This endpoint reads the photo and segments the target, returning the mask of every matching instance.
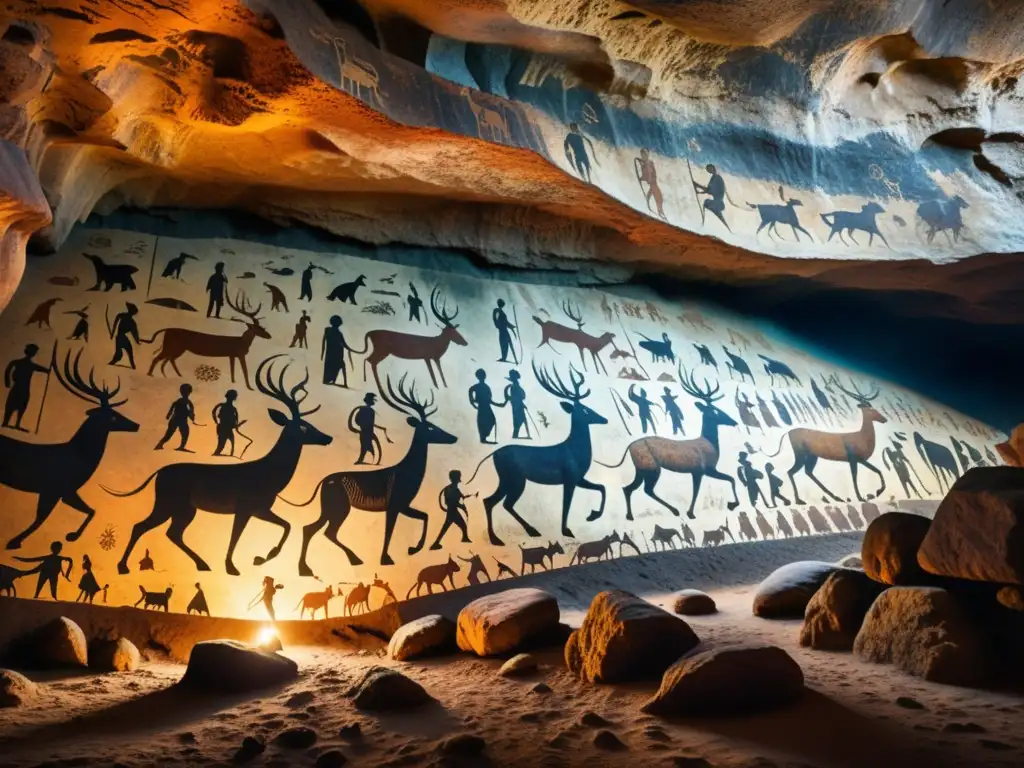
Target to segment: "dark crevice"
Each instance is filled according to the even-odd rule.
[[[978,170],[989,175],[999,183],[1007,187],[1013,187],[1013,182],[1009,175],[998,166],[982,154],[974,154],[974,163]]]
[[[646,18],[646,14],[636,10],[630,10],[618,14],[610,19],[612,21],[616,21],[640,18]]]
[[[862,75],[858,80],[859,83],[867,84],[872,88],[877,87],[881,77],[881,73],[871,72]]]
[[[987,135],[983,129],[974,127],[965,127],[963,128],[952,128],[937,133],[927,138],[923,144],[934,144],[960,150],[970,150],[976,152],[980,151],[982,143]]]
[[[11,24],[4,33],[0,40],[17,45],[30,47],[36,45],[36,39],[34,33],[29,29],[17,24]]]
[[[329,19],[350,25],[362,34],[365,39],[380,49],[381,45],[377,29],[372,16],[357,0],[344,0],[344,2],[337,2],[337,0],[314,0]]]
[[[426,58],[431,32],[417,23],[407,18],[395,14],[377,19],[377,28],[382,49],[422,68],[426,68]]]
[[[120,28],[96,34],[89,40],[90,44],[97,44],[121,42],[136,42],[151,43],[156,41],[156,39],[148,35],[129,28]]]

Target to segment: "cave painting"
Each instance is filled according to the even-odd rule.
[[[201,305],[210,299],[205,278],[219,261],[227,277],[268,272],[284,296],[303,296],[306,270],[351,276],[411,309],[393,314],[362,313],[371,302],[330,301],[314,277],[300,315],[340,336],[293,346],[297,316],[267,311],[245,291],[224,288],[222,317],[182,313],[168,306],[147,305],[138,342],[138,309],[117,300],[106,302],[112,339],[66,339],[81,315],[51,314],[52,328],[23,322],[54,290],[52,279],[79,272],[90,229],[81,229],[55,257],[30,262],[25,280],[0,320],[0,354],[6,363],[29,360],[9,376],[7,429],[0,430],[0,543],[0,594],[32,597],[40,572],[46,571],[39,596],[84,601],[164,611],[236,616],[325,615],[327,588],[354,613],[377,609],[382,601],[467,585],[660,550],[862,530],[879,513],[902,504],[933,504],[965,470],[997,463],[995,431],[909,392],[817,360],[741,319],[701,305],[682,306],[636,289],[619,292],[380,262],[346,252],[291,252],[263,244],[215,242],[103,230],[124,254],[138,242],[175,300]],[[66,307],[98,312],[90,282],[59,286]],[[249,389],[236,387],[214,363],[237,358]],[[161,277],[161,268],[184,252],[182,279]],[[75,563],[67,582],[68,560],[22,562],[14,558],[69,558]],[[665,476],[689,475],[690,482],[664,482]],[[620,369],[635,371],[636,379],[621,381]],[[263,583],[250,611],[244,601]],[[197,368],[174,364],[194,355]],[[251,378],[244,361],[260,362]],[[112,346],[122,355],[110,368]]]

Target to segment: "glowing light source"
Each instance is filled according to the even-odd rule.
[[[256,645],[260,648],[267,651],[281,651],[283,648],[280,638],[275,628],[269,625],[265,625],[259,632],[257,638]]]

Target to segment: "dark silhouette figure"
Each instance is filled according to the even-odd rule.
[[[468,533],[467,522],[469,513],[463,501],[471,496],[463,493],[459,486],[461,479],[461,472],[453,469],[449,474],[450,484],[441,490],[438,499],[439,506],[445,513],[445,520],[434,543],[430,546],[430,550],[439,550],[445,534],[453,524],[462,532],[461,543],[471,543]]]
[[[313,297],[312,282],[313,274],[316,267],[311,261],[301,274],[300,300],[312,301]]]
[[[782,423],[788,426],[792,425],[793,421],[789,410],[780,398],[777,393],[773,391],[772,396],[772,401]]]
[[[774,474],[774,466],[771,462],[765,464],[765,470],[769,484],[770,494],[770,503],[767,505],[773,508],[777,506],[779,501],[787,506],[791,503],[781,493],[783,482],[778,476]]]
[[[58,540],[50,544],[50,554],[36,557],[27,557],[15,556],[14,559],[25,563],[37,563],[36,567],[24,573],[26,575],[34,573],[38,574],[34,597],[38,599],[44,587],[48,585],[51,598],[57,600],[58,577],[62,577],[70,583],[70,575],[73,565],[72,558],[61,555],[63,545]]]
[[[890,446],[883,451],[883,463],[886,468],[896,472],[898,478],[901,483],[905,495],[909,498],[912,491],[918,498],[923,498],[910,477],[911,472],[916,473],[903,451],[903,445],[899,440],[893,439]],[[921,482],[923,490],[927,491]]]
[[[861,231],[869,234],[869,247],[873,242],[873,237],[878,236],[886,246],[890,247],[884,236],[879,230],[877,222],[877,216],[885,212],[884,208],[876,202],[872,201],[863,205],[859,212],[851,211],[835,211],[830,213],[820,214],[821,219],[831,229],[827,241],[830,241],[837,233],[844,245],[849,245],[843,235],[844,230],[854,244],[859,245],[854,236],[854,232]]]
[[[564,550],[559,542],[550,542],[545,546],[524,548],[520,543],[519,547],[522,559],[520,575],[524,575],[527,566],[531,568],[531,573],[535,573],[538,566],[545,570],[551,570],[553,567],[553,559],[556,554],[564,554]]]
[[[754,413],[754,404],[749,399],[745,393],[740,393],[737,389],[735,400],[741,423],[745,426],[747,433],[750,434],[750,428],[753,427],[763,432],[759,421]]]
[[[365,460],[367,455],[377,458],[375,464],[379,465],[382,458],[382,449],[379,439],[376,434],[377,429],[383,432],[387,441],[392,443],[384,427],[376,424],[376,413],[374,409],[377,396],[373,393],[366,393],[364,397],[364,404],[355,408],[350,412],[348,420],[348,430],[359,435],[360,452],[355,464],[359,465],[368,463]]]
[[[634,158],[634,166],[639,185],[644,195],[648,210],[652,211],[651,201],[655,202],[657,215],[662,219],[666,220],[663,208],[663,196],[658,183],[656,167],[647,148],[641,148],[639,157]]]
[[[521,376],[517,370],[513,369],[509,373],[506,380],[510,382],[504,389],[504,402],[510,405],[513,426],[512,435],[513,439],[521,439],[521,430],[526,429],[525,439],[532,439],[528,422],[528,409],[526,403],[526,392],[520,383]]]
[[[170,522],[165,536],[190,557],[200,571],[210,570],[209,565],[184,542],[184,535],[199,509],[218,514],[232,515],[233,523],[225,560],[226,572],[231,575],[239,575],[231,557],[250,518],[255,518],[277,526],[282,530],[281,538],[265,557],[256,557],[253,564],[261,565],[275,558],[280,552],[291,530],[291,524],[271,511],[277,495],[290,482],[304,445],[327,446],[333,440],[303,418],[319,409],[300,410],[309,374],[287,392],[283,384],[288,368],[287,364],[275,381],[273,367],[278,354],[261,362],[256,373],[257,387],[261,393],[276,400],[288,409],[288,414],[275,409],[267,410],[271,420],[281,428],[278,439],[266,455],[258,459],[236,464],[212,464],[182,463],[167,465],[155,471],[139,486],[131,491],[119,492],[103,487],[106,492],[118,497],[130,497],[139,493],[155,480],[155,496],[152,512],[133,527],[131,537],[118,565],[119,573],[128,574],[128,560],[137,542],[145,533]]]
[[[122,357],[126,355],[131,369],[135,369],[133,341],[135,345],[140,343],[138,326],[135,319],[139,309],[132,302],[127,302],[125,311],[117,314],[110,329],[111,337],[114,341],[114,353],[108,365],[119,365]]]
[[[816,381],[812,377],[811,382],[811,388],[815,399],[822,410],[822,419],[831,422],[834,418],[834,408],[826,393],[818,386]]]
[[[248,609],[251,610],[257,605],[262,602],[272,622],[276,622],[276,616],[273,604],[274,599],[278,591],[284,588],[282,584],[276,584],[273,576],[265,576],[263,580],[261,590],[249,604]]]
[[[155,565],[150,553],[149,549],[146,549],[143,557],[139,560],[139,571],[155,571]]]
[[[29,431],[21,426],[22,420],[31,400],[31,381],[35,373],[45,373],[49,371],[49,367],[40,365],[33,360],[38,351],[38,346],[30,343],[24,347],[24,357],[13,360],[7,365],[4,375],[4,385],[9,390],[5,402],[3,423],[4,427],[24,432]],[[14,424],[10,423],[13,416]]]
[[[725,202],[727,192],[725,182],[713,164],[708,164],[705,169],[710,175],[707,185],[701,185],[694,182],[694,189],[698,196],[703,195],[708,196],[702,203],[702,208],[716,216],[727,229],[732,232],[724,216]]]
[[[498,337],[501,356],[497,362],[509,362],[507,358],[510,350],[515,358],[515,354],[513,344],[513,336],[517,331],[517,326],[512,323],[508,318],[504,309],[505,303],[503,299],[498,299],[496,307],[492,311],[492,320],[494,325],[498,332]],[[519,363],[514,358],[513,362]]]
[[[289,346],[291,348],[298,347],[304,349],[308,348],[307,339],[307,331],[308,325],[311,319],[306,310],[302,310],[302,314],[295,326],[293,337]]]
[[[347,371],[345,359],[345,352],[350,348],[347,344],[341,329],[342,319],[339,315],[333,315],[330,319],[328,327],[324,330],[321,347],[321,359],[323,363],[323,384],[337,386],[336,380],[339,374],[343,377],[341,387],[348,388],[347,381]]]
[[[166,416],[168,423],[165,433],[155,446],[155,450],[161,450],[168,440],[177,432],[180,436],[180,444],[175,450],[182,452],[194,453],[186,447],[189,436],[189,423],[196,424],[194,406],[190,399],[192,385],[185,383],[179,387],[180,397],[171,404]]]
[[[758,354],[764,363],[764,371],[769,374],[771,381],[771,385],[775,387],[775,380],[777,376],[787,383],[792,382],[800,385],[800,380],[789,366],[782,362],[766,356],[762,354]]]
[[[196,594],[189,603],[186,610],[187,614],[195,613],[198,615],[203,615],[210,616],[210,612],[205,594],[199,582],[195,583]]]
[[[498,570],[495,580],[499,580],[503,574],[513,578],[517,577],[517,575],[513,569],[495,558],[494,557]]]
[[[365,275],[360,275],[353,281],[341,284],[334,288],[326,298],[331,301],[338,300],[344,303],[349,303],[357,306],[356,297],[357,290],[361,287],[365,286]]]
[[[749,501],[752,506],[757,505],[759,498],[762,503],[768,504],[759,485],[758,481],[764,477],[763,473],[758,470],[750,463],[747,452],[741,451],[738,455],[738,461],[737,478],[743,486],[747,489]]]
[[[662,333],[662,340],[656,340],[640,334],[645,339],[637,345],[651,353],[652,359],[652,363],[663,362],[675,362],[675,356],[672,349],[672,343],[667,333]]]
[[[212,412],[212,418],[215,424],[218,443],[213,455],[218,456],[223,455],[224,448],[230,443],[231,448],[230,455],[234,457],[235,439],[235,432],[245,423],[240,418],[235,402],[237,398],[237,391],[229,388],[225,394],[225,400],[215,406]]]
[[[563,146],[566,158],[570,166],[585,183],[591,183],[591,165],[587,150],[587,144],[590,148],[590,152],[594,153],[594,146],[590,138],[582,134],[577,123],[571,122],[569,126],[569,132],[565,138]]]
[[[29,574],[31,572],[20,570],[11,566],[0,564],[0,595],[11,597],[17,597],[16,580]]]
[[[169,587],[161,592],[149,592],[140,584],[140,598],[134,605],[135,608],[142,604],[145,611],[151,608],[158,610],[162,608],[165,612],[169,612],[169,601],[173,593],[173,588]]]
[[[718,368],[716,361],[707,345],[697,343],[693,343],[693,345],[699,354],[700,360],[700,364],[707,365],[716,369]]]
[[[494,406],[503,407],[504,403],[495,403],[492,398],[492,392],[486,381],[486,372],[482,369],[478,369],[475,374],[478,382],[470,387],[468,392],[469,402],[476,412],[476,422],[480,442],[484,444],[496,444],[496,440],[487,439],[494,431],[496,439],[496,418],[493,410]]]
[[[755,393],[755,397],[757,402],[759,412],[764,426],[768,428],[777,428],[779,425],[767,403],[758,393]]]
[[[751,383],[755,383],[754,377],[748,364],[741,356],[731,353],[727,347],[723,345],[723,349],[728,359],[726,363],[726,368],[729,374],[729,378],[733,379],[734,373],[739,376],[739,379],[742,383],[746,377],[750,378]]]
[[[683,414],[677,402],[678,396],[674,395],[668,387],[664,387],[662,398],[664,405],[664,410],[670,421],[673,435],[680,434],[684,434],[683,423]]]
[[[642,433],[647,434],[649,426],[652,433],[656,434],[656,424],[651,409],[655,405],[647,396],[646,389],[641,388],[638,396],[635,391],[636,384],[631,384],[628,393],[629,399],[637,406],[638,414],[641,424]]]
[[[920,433],[915,431],[913,436],[916,448],[923,461],[933,475],[939,487],[939,492],[945,492],[955,480],[961,476],[954,456],[951,450],[944,445],[927,440]]]
[[[621,543],[621,539],[618,533],[614,531],[609,535],[605,536],[600,540],[581,543],[572,557],[569,564],[582,564],[592,560],[613,559],[613,543]]]
[[[225,262],[216,262],[214,272],[208,279],[206,287],[206,291],[209,295],[209,301],[206,316],[209,317],[213,316],[219,319],[226,298],[228,278],[224,273],[225,266]]]
[[[552,374],[538,370],[534,362],[533,371],[541,388],[560,400],[561,409],[570,415],[570,431],[566,439],[556,445],[542,446],[506,445],[481,460],[469,482],[471,485],[480,468],[488,458],[492,458],[498,477],[498,487],[492,495],[484,499],[489,538],[492,545],[500,546],[504,543],[495,533],[493,525],[493,509],[500,502],[528,536],[535,537],[541,535],[515,511],[514,507],[524,491],[527,483],[562,486],[562,502],[561,531],[563,536],[575,537],[568,525],[568,516],[575,491],[579,488],[598,491],[601,497],[599,507],[588,515],[588,521],[596,520],[603,514],[606,492],[604,486],[586,480],[592,457],[591,426],[607,424],[607,419],[582,403],[590,394],[590,390],[582,390],[586,378],[573,367],[569,368],[570,388],[565,385],[556,371]]]
[[[59,297],[46,300],[40,303],[32,312],[25,324],[27,326],[35,324],[38,329],[42,329],[45,325],[45,329],[51,329],[50,314],[52,309],[55,304],[63,300]]]
[[[918,229],[923,227],[927,229],[926,236],[926,243],[931,244],[936,234],[942,232],[946,235],[948,243],[952,245],[961,239],[962,232],[965,226],[962,219],[962,211],[970,206],[961,196],[956,195],[946,200],[932,200],[921,203],[916,210],[919,220]]]
[[[184,265],[187,260],[198,260],[195,256],[182,252],[177,256],[169,259],[164,268],[161,277],[166,278],[172,278],[177,280],[181,280],[181,272]]]
[[[470,559],[459,557],[459,560],[470,565],[470,571],[467,575],[467,581],[468,585],[473,586],[483,583],[483,577],[485,577],[489,583],[492,580],[482,561],[481,555],[471,555]]]
[[[418,323],[421,322],[421,310],[423,306],[423,302],[418,293],[414,285],[411,283],[409,284],[410,292],[406,299],[409,310],[409,321]]]
[[[410,598],[414,592],[418,597],[423,586],[427,586],[428,594],[432,594],[432,586],[440,586],[443,591],[448,591],[448,587],[444,584],[446,580],[451,584],[451,589],[455,590],[454,574],[460,571],[460,567],[450,556],[448,562],[423,568],[418,575],[416,581],[407,594],[406,601]]]
[[[363,561],[338,539],[338,532],[353,507],[371,512],[383,512],[385,516],[385,532],[380,565],[394,565],[388,552],[395,525],[401,515],[417,520],[423,525],[419,542],[407,551],[410,556],[422,550],[426,538],[428,515],[410,506],[418,493],[425,475],[429,445],[434,444],[454,444],[457,438],[431,423],[429,419],[436,410],[433,397],[425,401],[418,399],[414,384],[408,392],[405,387],[406,376],[402,375],[395,393],[389,377],[380,395],[391,408],[408,415],[407,423],[413,428],[413,434],[407,454],[395,465],[367,471],[349,470],[328,475],[318,484],[309,500],[300,504],[286,502],[293,506],[309,506],[322,491],[320,518],[303,527],[303,539],[298,572],[304,577],[314,575],[306,562],[308,546],[313,536],[326,525],[325,536],[345,552],[351,565],[360,565]]]
[[[122,292],[135,289],[136,285],[133,276],[138,270],[137,266],[126,264],[108,264],[101,258],[91,254],[83,253],[83,256],[92,262],[96,276],[96,281],[93,287],[86,290],[96,291],[103,287],[104,292],[108,292],[117,284]]]
[[[96,595],[103,591],[104,587],[100,586],[93,572],[91,559],[86,553],[82,559],[82,575],[79,581],[79,587],[80,591],[74,602],[84,601],[92,604]]]
[[[785,200],[783,187],[779,186],[779,193],[784,204],[756,204],[748,203],[749,208],[758,211],[761,220],[755,236],[759,235],[761,231],[767,228],[768,237],[774,240],[774,235],[779,235],[777,225],[790,226],[796,240],[799,241],[799,233],[806,234],[813,242],[814,236],[800,225],[796,208],[803,205],[799,199],[793,198]]]
[[[681,533],[673,528],[664,528],[656,524],[651,537],[651,542],[655,551],[658,551],[658,546],[660,543],[662,551],[669,549],[678,549],[682,544],[681,537]],[[676,539],[680,539],[678,546]]]
[[[289,310],[286,297],[283,291],[278,287],[265,281],[263,284],[270,294],[271,300],[271,304],[270,311],[281,311],[288,312]]]
[[[74,315],[79,318],[76,323],[71,333],[65,340],[83,340],[87,343],[88,341],[89,325],[87,312],[90,305],[86,305],[83,309],[64,312],[67,315]]]
[[[234,302],[227,298],[228,306],[243,317],[234,317],[230,320],[246,325],[244,332],[238,336],[219,335],[179,328],[167,328],[159,330],[142,343],[152,343],[158,336],[163,335],[161,348],[152,360],[147,375],[152,375],[158,363],[163,376],[168,362],[177,375],[182,376],[175,362],[187,352],[206,358],[227,358],[229,362],[230,380],[235,383],[235,365],[237,361],[241,368],[247,388],[252,389],[248,378],[247,355],[255,338],[271,339],[270,333],[261,325],[259,315],[262,304],[253,309],[244,293],[239,291]]]
[[[602,466],[613,469],[622,465],[628,456],[635,467],[635,478],[623,488],[627,510],[626,520],[633,520],[631,494],[643,484],[645,494],[661,504],[678,517],[679,510],[655,494],[655,488],[663,470],[683,474],[691,474],[693,493],[687,515],[691,519],[695,518],[694,510],[704,476],[729,482],[735,499],[727,505],[731,511],[739,505],[734,479],[717,469],[720,452],[718,431],[720,426],[736,426],[736,421],[713,404],[725,396],[719,393],[720,383],[712,387],[705,378],[703,389],[697,386],[691,373],[687,374],[680,365],[678,371],[682,390],[698,401],[696,405],[702,416],[701,437],[687,440],[675,440],[655,436],[641,438],[631,443],[617,464],[609,465],[597,461]]]

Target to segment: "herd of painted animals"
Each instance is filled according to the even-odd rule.
[[[511,366],[502,402],[495,401],[482,368],[469,394],[481,444],[496,445],[477,465],[466,485],[472,485],[484,464],[492,464],[498,483],[482,500],[489,544],[504,546],[494,527],[497,515],[508,515],[529,538],[542,534],[515,509],[529,484],[562,487],[561,540],[534,547],[518,546],[518,564],[491,557],[496,578],[554,567],[560,555],[571,565],[633,552],[699,545],[691,526],[636,528],[576,544],[569,513],[576,490],[599,492],[600,503],[585,519],[592,523],[605,513],[606,487],[586,478],[594,462],[612,470],[630,461],[634,478],[622,487],[626,523],[634,523],[633,494],[637,489],[678,517],[681,511],[656,493],[662,472],[690,476],[693,487],[685,517],[694,521],[704,479],[727,483],[731,493],[721,526],[703,531],[699,546],[863,528],[879,512],[876,504],[888,486],[885,473],[872,461],[879,443],[875,424],[895,426],[881,455],[884,468],[895,475],[906,498],[944,492],[966,469],[1000,463],[986,444],[996,433],[913,404],[900,394],[843,384],[838,374],[800,377],[761,334],[726,328],[724,372],[735,382],[735,417],[724,408],[719,363],[707,341],[718,329],[694,309],[678,315],[682,331],[650,337],[634,330],[652,365],[668,367],[656,380],[664,391],[653,400],[635,382],[651,381],[624,322],[643,319],[664,327],[670,322],[654,302],[611,301],[602,294],[600,309],[608,326],[617,319],[630,352],[616,345],[616,333],[588,334],[580,306],[564,300],[565,324],[541,308],[532,318],[539,330],[536,348],[577,351],[580,366],[532,362],[529,369],[541,390],[556,400],[569,419],[568,433],[559,443],[532,444],[548,417],[530,408],[518,368],[525,364],[523,328],[499,298],[491,314],[501,363]],[[245,330],[238,336],[168,326],[140,339],[138,307],[131,303],[108,325],[114,352],[109,364],[136,375],[134,353],[141,344],[161,341],[146,374],[182,375],[176,362],[185,355],[229,361],[232,382],[237,361],[246,386],[277,403],[268,416],[280,429],[276,442],[260,457],[226,463],[176,462],[163,465],[132,490],[102,489],[113,498],[131,497],[153,487],[153,511],[134,525],[118,565],[119,575],[129,574],[136,545],[148,532],[167,524],[165,536],[205,572],[211,567],[183,538],[199,510],[234,518],[224,563],[228,575],[241,575],[232,557],[249,520],[258,519],[280,528],[280,538],[253,563],[260,566],[279,556],[293,526],[272,508],[279,499],[296,508],[320,501],[320,517],[303,527],[298,575],[313,576],[306,554],[319,531],[356,566],[364,562],[339,536],[352,509],[385,514],[380,567],[394,565],[389,546],[397,522],[406,517],[423,527],[410,556],[423,550],[432,516],[413,506],[426,476],[428,453],[459,440],[432,420],[438,410],[433,392],[419,392],[411,369],[381,380],[380,368],[387,360],[424,365],[434,388],[447,386],[441,361],[452,347],[478,347],[483,340],[467,339],[454,321],[459,313],[439,284],[430,291],[429,308],[441,332],[426,334],[388,328],[367,331],[361,350],[348,345],[340,331],[342,316],[333,315],[320,346],[324,385],[347,385],[353,355],[363,355],[363,382],[369,368],[376,387],[350,415],[348,429],[359,437],[359,466],[324,476],[304,503],[279,496],[292,480],[305,447],[329,446],[334,438],[308,420],[320,406],[308,407],[310,370],[299,377],[281,352],[262,359],[251,382],[246,360],[255,341],[272,337],[244,290],[231,297],[224,262],[218,262],[206,285],[208,318],[216,323],[225,304]],[[65,537],[77,542],[97,512],[79,495],[101,463],[109,441],[140,426],[119,410],[127,401],[118,384],[97,383],[97,370],[81,371],[82,353],[89,342],[87,306],[73,312],[75,327],[65,340],[54,339],[49,366],[35,361],[39,345],[32,343],[6,369],[5,429],[22,432],[36,373],[51,376],[66,392],[91,405],[74,436],[62,443],[39,443],[0,433],[0,486],[38,497],[35,518],[6,545],[19,551],[61,502],[84,516],[80,526]],[[608,417],[589,406],[588,376],[609,375],[601,352],[611,346],[610,361],[624,365],[617,378],[631,380],[627,397],[608,387],[626,434],[641,431],[614,465],[594,459],[591,431],[608,424]],[[46,588],[55,599],[60,575],[70,581],[71,561],[56,542],[47,556],[14,558],[35,568],[0,564],[0,593],[15,594],[15,580],[37,574],[37,598]],[[413,436],[402,459],[380,467],[382,452],[374,408],[376,397],[405,418]],[[453,470],[439,500],[446,521],[430,550],[440,549],[444,533],[454,524],[470,544],[461,471]],[[784,429],[771,449],[747,444],[738,456],[735,476],[719,467],[721,429],[743,429],[748,439]],[[97,281],[88,291],[135,291],[135,265],[111,263],[87,253]],[[176,435],[187,452],[190,424],[196,423],[188,384],[182,385],[158,449]],[[455,586],[459,561],[452,558],[423,569],[405,597]],[[820,461],[847,465],[859,510],[827,486],[815,473]],[[243,433],[231,389],[218,416],[218,456]],[[396,599],[389,586],[376,577],[372,585],[357,584],[346,600],[346,610],[368,609],[371,586]],[[354,308],[367,276],[335,286],[325,298]],[[686,438],[676,385],[700,413],[699,437]],[[495,407],[512,406],[512,441],[498,446]],[[57,299],[37,305],[24,326],[54,332],[49,315]],[[296,610],[326,613],[332,587],[307,594]],[[315,273],[334,274],[312,262],[301,274],[299,300],[312,302]],[[823,494],[824,514],[804,500],[796,481],[801,474]],[[424,303],[410,281],[406,323],[419,327]],[[493,578],[481,555],[469,554],[468,584]],[[92,600],[101,590],[90,566],[83,570],[79,599]],[[172,593],[143,591],[142,604],[167,610]],[[304,309],[290,347],[305,350],[309,316]],[[160,279],[180,282],[186,253],[167,264]],[[788,489],[771,461],[789,447]],[[289,312],[284,290],[266,282],[276,311]],[[771,390],[760,390],[748,358],[758,356]],[[378,279],[380,295],[397,296],[394,273]],[[924,437],[924,427],[950,432],[948,446]],[[177,298],[149,301],[165,310],[193,308]],[[903,449],[912,440],[931,489]],[[675,342],[685,335],[697,357],[690,365]],[[658,435],[656,409],[664,412],[673,436]],[[875,487],[863,491],[860,467],[875,475]],[[294,276],[294,269],[264,265],[277,278]],[[49,284],[75,290],[78,280],[50,278]],[[738,480],[751,509],[728,518],[741,504]],[[860,423],[854,431],[840,431],[842,423]],[[751,463],[760,453],[767,460],[759,467]]]

